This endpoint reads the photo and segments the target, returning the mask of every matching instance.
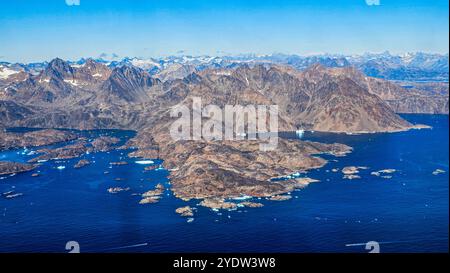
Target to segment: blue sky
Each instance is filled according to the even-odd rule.
[[[180,51],[193,55],[206,54],[211,55],[249,53],[264,54],[278,52],[305,55],[320,53],[331,53],[354,54],[389,50],[393,53],[416,51],[448,53],[449,26],[448,0],[379,0],[379,5],[369,5],[365,2],[377,2],[378,0],[313,0],[309,1],[221,0],[174,0],[156,1],[80,0],[80,6],[68,6],[65,0],[15,0],[0,2],[0,60],[26,62],[48,60],[57,57],[68,59],[77,59],[81,57],[98,56],[102,53],[116,53],[121,56],[156,57],[174,54]]]

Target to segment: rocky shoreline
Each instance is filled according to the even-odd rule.
[[[322,167],[327,162],[318,154],[327,154],[335,156],[343,156],[352,151],[350,147],[340,144],[328,144],[306,141],[279,139],[278,148],[273,151],[259,151],[260,140],[236,141],[190,141],[174,142],[167,134],[167,127],[154,127],[154,131],[141,131],[123,146],[118,146],[119,138],[101,136],[92,140],[77,136],[67,130],[62,134],[54,133],[59,136],[46,142],[42,140],[41,136],[47,134],[48,130],[40,133],[35,131],[33,136],[39,136],[39,142],[28,137],[28,143],[40,144],[53,142],[60,139],[69,139],[70,143],[54,148],[44,148],[36,150],[36,157],[30,159],[28,163],[37,163],[52,160],[64,160],[78,158],[93,152],[105,152],[126,147],[132,147],[136,148],[128,155],[132,157],[137,155],[143,159],[164,159],[163,167],[170,170],[170,189],[176,197],[186,201],[193,199],[199,200],[199,205],[213,209],[234,209],[238,206],[259,207],[264,205],[253,202],[230,202],[225,200],[241,196],[262,197],[271,200],[287,200],[284,194],[303,188],[313,182],[318,181],[305,177],[300,177],[300,173],[304,173],[309,170]],[[158,203],[166,187],[159,183],[155,188],[142,194],[140,204]],[[35,164],[4,164],[5,173],[15,173],[35,169]],[[88,160],[81,158],[73,167],[80,168],[93,163]],[[128,188],[114,187],[107,190],[111,193],[116,193],[129,190]],[[144,172],[158,169],[157,165],[152,164],[145,167]],[[127,161],[110,162],[111,166],[127,165]]]
[[[33,147],[42,146],[65,142],[76,139],[77,135],[69,131],[65,131],[53,129],[44,129],[42,130],[34,130],[30,132],[21,133],[9,132],[4,132],[0,130],[0,151],[4,150],[8,150],[26,147]]]

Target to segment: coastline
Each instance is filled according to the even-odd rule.
[[[223,146],[224,143],[204,143],[198,146],[185,143],[180,145],[172,142],[164,142],[157,145],[149,143],[146,139],[139,140],[140,131],[132,131],[136,134],[123,145],[113,149],[133,148],[128,157],[144,159],[163,159],[163,165],[168,170],[172,185],[170,189],[178,199],[185,200],[196,199],[200,201],[213,198],[222,198],[226,199],[244,195],[255,197],[271,197],[288,193],[302,186],[288,180],[294,180],[299,177],[293,177],[282,181],[272,182],[273,178],[288,177],[294,173],[302,173],[302,177],[306,178],[308,171],[322,168],[329,162],[319,156],[323,154],[328,154],[337,157],[345,156],[352,151],[352,147],[337,146],[309,141],[295,140],[285,140],[280,136],[282,147],[291,147],[287,150],[279,151],[279,157],[291,149],[295,149],[295,145],[284,143],[293,141],[307,146],[310,151],[305,153],[305,151],[297,154],[305,164],[296,165],[291,163],[298,161],[291,155],[289,160],[284,163],[277,163],[273,162],[257,172],[254,170],[221,163],[219,158],[214,159],[219,154],[224,153],[221,160],[226,160],[234,157],[234,161],[245,160],[242,155],[248,153],[260,153],[254,147],[255,142],[251,145],[240,143],[228,143]],[[194,158],[194,163],[177,159],[181,153],[189,153],[198,148],[209,150],[212,146],[215,153],[205,156],[200,156],[197,160],[212,160],[211,164],[223,165],[222,169],[235,179],[245,181],[241,187],[237,186],[235,190],[228,193],[218,191],[202,192],[195,193],[197,188],[192,186],[196,184],[199,186],[214,180],[205,180],[204,176],[208,173],[214,174],[217,169],[212,172],[208,171],[208,165],[199,165]],[[79,158],[81,154],[93,150],[75,145],[75,153],[68,158]],[[349,135],[370,134],[375,132],[324,132],[318,131],[316,132]],[[86,130],[63,128],[66,134],[59,137],[65,137],[70,136],[73,141],[72,131],[92,131]],[[415,129],[428,129],[432,126],[417,124],[403,131]],[[207,172],[197,176],[192,170],[200,166]],[[382,131],[374,134],[400,132],[398,131]],[[230,153],[222,147],[231,147],[234,152]],[[273,172],[279,167],[286,168],[281,172]],[[215,180],[216,185],[222,185],[226,187],[220,180]],[[157,146],[154,150],[148,148],[148,144]],[[246,166],[250,163],[239,162],[239,166]],[[164,139],[164,135],[159,130],[159,137]],[[123,130],[121,129],[93,129],[97,130]],[[43,156],[48,160],[52,160],[51,156]],[[283,131],[279,134],[296,132]],[[267,156],[262,153],[259,157],[263,158]],[[259,163],[267,164],[266,159]],[[60,129],[42,129],[51,131]],[[164,144],[169,150],[165,151]],[[246,185],[249,180],[250,184]],[[315,132],[307,130],[311,133]]]
[[[435,130],[418,134],[412,130],[409,134],[343,136],[346,144],[354,148],[353,152],[342,158],[325,157],[327,165],[311,171],[306,175],[321,182],[288,194],[291,198],[283,202],[275,200],[287,197],[275,197],[274,201],[256,198],[241,200],[224,200],[237,204],[235,209],[213,209],[198,205],[198,199],[185,203],[166,190],[171,187],[162,176],[166,176],[166,171],[141,172],[144,166],[133,164],[134,160],[127,159],[129,165],[109,167],[109,163],[121,161],[118,157],[123,150],[113,151],[102,160],[100,155],[90,154],[88,158],[96,157],[96,163],[78,170],[72,167],[78,160],[74,159],[59,163],[50,161],[41,167],[40,177],[32,178],[26,173],[7,178],[0,183],[4,192],[14,190],[6,185],[16,185],[15,193],[24,194],[12,199],[0,198],[7,210],[5,221],[13,221],[15,216],[24,213],[21,207],[26,208],[28,217],[14,226],[14,230],[5,226],[5,236],[13,236],[29,225],[36,226],[23,240],[33,242],[31,237],[46,231],[40,225],[49,226],[46,222],[34,219],[34,213],[39,213],[38,219],[52,219],[59,216],[59,222],[88,228],[90,232],[95,229],[112,231],[92,239],[92,244],[84,243],[84,251],[102,251],[96,245],[120,246],[124,241],[112,239],[111,235],[134,243],[137,235],[144,241],[149,241],[149,246],[144,251],[187,251],[193,247],[186,238],[202,238],[210,243],[195,244],[196,249],[207,251],[218,251],[226,249],[228,242],[237,251],[288,251],[307,252],[311,250],[302,244],[309,236],[317,236],[322,239],[315,241],[315,247],[325,251],[354,251],[348,248],[339,248],[345,238],[330,238],[326,235],[335,232],[344,236],[349,228],[363,230],[372,237],[389,241],[393,235],[406,240],[415,232],[434,238],[428,231],[430,226],[438,230],[439,236],[443,236],[440,219],[443,212],[439,210],[442,199],[430,200],[416,187],[428,188],[448,185],[445,181],[448,177],[448,167],[435,165],[445,161],[446,152],[431,162],[426,155],[435,154],[436,141],[434,137],[447,123],[438,124],[432,123]],[[140,204],[140,194],[152,189],[153,185],[164,181],[167,186],[158,203]],[[343,179],[342,169],[347,166],[369,166],[368,170],[362,169],[359,174],[362,178],[351,180]],[[78,217],[59,215],[58,211],[65,208],[70,209],[75,206],[80,211],[85,211],[88,206],[90,216],[85,220]],[[65,240],[52,232],[51,241],[41,239],[37,242],[46,250],[58,251],[51,242]],[[125,218],[140,223],[136,227],[131,224],[127,229],[128,237],[123,237],[118,220]],[[399,170],[388,179],[370,173],[388,168]],[[402,228],[400,235],[395,228],[386,233],[385,224],[392,220],[398,220]],[[192,209],[193,216],[178,216],[175,209],[189,205]],[[392,244],[384,248],[386,252],[409,250],[408,246]],[[381,157],[367,157],[393,145],[397,148]],[[65,183],[50,183],[47,187],[44,182],[52,178],[64,175]],[[44,210],[31,207],[30,202],[36,205],[50,203],[42,199],[52,200],[52,206]],[[420,218],[414,226],[409,221],[418,214],[428,216],[439,215],[439,218]],[[22,249],[19,241],[4,247],[2,251]],[[131,188],[112,195],[106,191],[111,187]],[[342,137],[316,134],[318,138],[336,141]],[[71,205],[57,202],[60,194],[65,194]],[[115,177],[123,177],[132,170],[134,176],[122,181],[115,181]],[[272,241],[265,236],[273,236],[288,243],[280,247],[277,240]],[[73,238],[85,236],[83,229],[71,234]],[[420,249],[430,252],[437,248],[419,245]],[[438,167],[447,171],[436,175],[431,174]],[[227,234],[234,234],[225,244],[221,238]],[[57,170],[53,167],[66,164],[66,170]],[[183,247],[171,242],[180,240],[184,242]],[[349,206],[360,208],[358,212],[349,210]],[[421,170],[414,167],[411,163],[421,164]],[[352,237],[352,241],[360,241],[365,238]],[[40,191],[28,189],[39,185]],[[264,204],[241,204],[246,201]],[[422,142],[424,134],[430,141]],[[369,138],[375,140],[370,142],[360,142]],[[112,219],[106,223],[98,219]],[[109,174],[103,175],[102,170],[108,170]],[[410,150],[411,144],[418,149]],[[145,189],[140,190],[140,185],[145,185]],[[400,154],[404,160],[398,161]],[[150,181],[144,177],[154,177]],[[6,153],[16,154],[15,150]]]

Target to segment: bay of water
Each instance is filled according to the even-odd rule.
[[[106,153],[95,153],[83,156],[94,163],[80,169],[72,168],[79,159],[45,162],[38,169],[40,176],[32,178],[30,172],[0,179],[0,192],[15,191],[24,195],[13,199],[0,198],[0,252],[65,252],[66,241],[78,241],[81,252],[366,252],[364,244],[369,241],[379,241],[381,252],[448,252],[449,196],[449,146],[449,121],[447,115],[403,115],[410,122],[431,125],[432,129],[392,133],[356,135],[314,133],[306,132],[302,139],[331,143],[336,142],[353,146],[353,152],[345,157],[324,156],[330,161],[325,167],[309,172],[307,176],[321,180],[299,191],[292,192],[293,199],[281,202],[254,199],[264,204],[264,208],[239,208],[234,211],[217,212],[198,206],[196,201],[184,202],[175,198],[168,189],[159,203],[140,205],[138,194],[151,189],[159,182],[170,188],[167,170],[143,172],[144,166],[125,156],[129,151],[117,150]],[[346,166],[367,166],[367,170],[360,170],[361,179],[346,180],[340,172],[332,172],[333,167],[341,169]],[[102,135],[118,136],[124,142],[135,134],[129,131],[99,131],[81,132],[90,139]],[[0,159],[24,162],[31,158],[20,150],[0,152]],[[175,213],[175,209],[187,204],[197,208],[193,223]],[[369,174],[374,171],[389,168],[396,169],[391,178],[383,178]],[[131,187],[130,191],[113,194],[106,192],[109,187]],[[113,166],[109,163],[126,160],[129,165]],[[433,175],[435,169],[443,169],[445,173]],[[66,166],[60,171],[57,166]]]

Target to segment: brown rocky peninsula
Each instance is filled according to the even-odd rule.
[[[24,172],[30,171],[36,168],[37,167],[36,165],[20,163],[18,162],[0,161],[0,175],[6,175]]]
[[[0,151],[25,147],[32,147],[48,145],[73,140],[77,138],[76,134],[69,131],[56,130],[50,129],[46,129],[42,130],[38,130],[24,133],[20,133],[6,132],[0,131]]]
[[[66,159],[77,158],[88,152],[92,151],[92,147],[88,146],[87,142],[83,141],[76,141],[78,142],[61,147],[53,149],[41,149],[36,151],[42,155],[29,160],[30,163],[41,162],[51,160],[59,160]]]
[[[130,141],[130,145],[138,148],[138,153],[134,152],[130,156],[137,155],[144,158],[164,158],[164,167],[170,170],[171,189],[177,197],[184,200],[197,199],[205,199],[201,205],[214,208],[224,208],[219,200],[237,197],[244,195],[255,197],[268,197],[285,193],[302,188],[314,181],[306,178],[275,181],[271,179],[322,167],[327,161],[315,155],[322,154],[329,154],[342,156],[351,151],[350,147],[340,144],[327,144],[305,141],[279,139],[277,148],[272,151],[262,151],[258,148],[262,140],[228,141],[173,141],[165,132],[169,132],[163,128],[153,127],[152,131],[141,131],[135,138]]]
[[[102,136],[93,140],[94,141],[89,142],[84,138],[72,134],[70,140],[75,140],[74,142],[64,146],[56,148],[48,148],[40,149],[36,151],[40,155],[36,157],[29,160],[29,163],[41,162],[51,160],[60,160],[76,158],[80,157],[86,153],[95,152],[104,152],[109,151],[115,148],[114,145],[118,143],[120,139],[113,137],[108,137]],[[86,160],[81,160],[73,167],[78,168],[84,166],[90,163]],[[62,131],[54,130],[53,131],[60,132]]]
[[[115,137],[102,136],[100,137],[95,139],[91,144],[94,150],[95,151],[99,151],[104,152],[112,150],[115,147],[112,147],[120,141],[121,140]]]

